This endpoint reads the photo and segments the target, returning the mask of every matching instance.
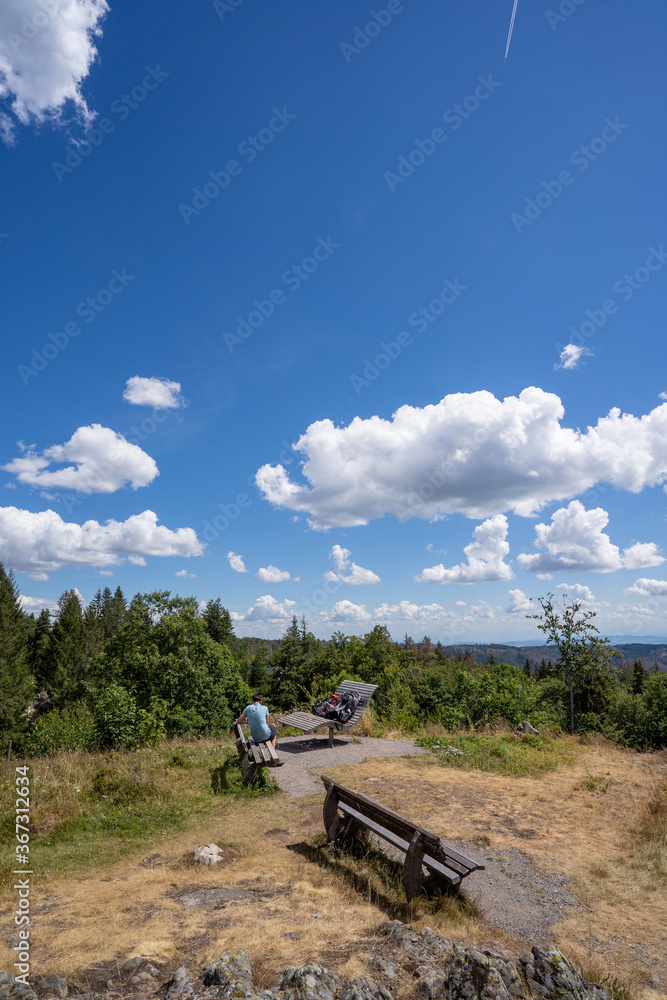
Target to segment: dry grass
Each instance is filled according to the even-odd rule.
[[[125,857],[111,851],[84,871],[80,866],[55,877],[46,872],[33,880],[34,950],[33,970],[71,975],[141,954],[167,970],[186,963],[194,974],[229,947],[246,947],[256,965],[258,989],[274,984],[285,967],[318,958],[346,977],[369,971],[361,954],[372,946],[363,942],[396,905],[382,889],[381,878],[369,888],[330,864],[311,861],[322,832],[321,795],[295,799],[280,795],[249,800],[209,796],[208,813],[193,817],[187,829],[173,831],[125,846]],[[667,925],[664,790],[651,767],[633,763],[640,755],[620,752],[602,740],[573,748],[573,763],[541,777],[514,777],[445,767],[433,757],[372,759],[328,772],[350,787],[364,791],[447,838],[520,849],[540,867],[550,866],[568,877],[584,908],[572,911],[555,929],[557,943],[574,962],[598,976],[620,977],[635,1000],[656,1000],[658,994],[648,988],[648,973],[656,970],[667,983],[664,929]],[[523,951],[523,945],[484,921],[475,911],[447,900],[438,908],[423,899],[412,905],[410,919],[415,925],[427,924],[458,941],[496,941]],[[52,777],[44,776],[38,823],[78,806],[75,780],[89,780],[74,756],[52,761]],[[191,888],[231,885],[255,891],[261,900],[231,902],[216,910],[183,908],[177,897]],[[145,776],[156,802],[172,781],[181,788],[198,786],[198,797],[209,781],[205,768],[175,764],[165,778],[147,760]],[[196,867],[188,860],[193,847],[212,841],[227,847],[225,868]],[[0,942],[0,969],[10,969],[14,956],[3,938]],[[186,747],[182,752],[188,765],[197,755]],[[525,838],[525,830],[539,831],[539,837]],[[388,779],[368,784],[368,777]]]

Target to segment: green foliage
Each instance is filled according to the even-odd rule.
[[[633,696],[628,693],[619,694],[610,709],[605,723],[611,730],[608,735],[615,736],[625,745],[644,751],[661,749],[667,746],[667,673],[650,674],[645,680],[641,693]]]
[[[27,728],[28,721],[25,710],[34,690],[33,678],[28,664],[26,619],[21,609],[18,588],[12,571],[6,573],[0,561],[0,690],[2,694],[0,701],[0,739],[4,745],[8,740],[19,741]]]
[[[153,777],[140,772],[127,774],[127,771],[122,771],[117,767],[105,766],[95,772],[92,782],[92,793],[94,797],[108,799],[115,805],[126,805],[137,800],[144,800],[150,797],[156,797],[159,793],[158,787]]]
[[[251,785],[244,787],[240,760],[236,748],[228,749],[223,759],[222,764],[211,770],[211,786],[214,793],[220,795],[231,795],[249,797],[274,794],[280,791],[280,786],[267,767],[258,768],[255,774],[255,779]]]
[[[206,605],[202,616],[207,633],[214,641],[231,649],[235,649],[235,637],[231,617],[228,610],[221,605],[220,598],[210,600]]]
[[[113,682],[101,694],[96,702],[94,717],[96,741],[99,747],[103,748],[107,747],[133,749],[144,746],[155,746],[166,735],[163,721],[164,705],[157,699],[152,699],[149,710],[138,707],[134,698],[124,687]]]
[[[429,747],[443,764],[460,769],[476,769],[509,776],[537,775],[554,771],[557,767],[574,762],[575,752],[571,746],[546,736],[528,736],[520,737],[512,734],[500,735],[486,733],[466,732],[444,737],[432,735],[417,737],[417,745]]]
[[[97,735],[94,716],[85,702],[79,702],[62,710],[55,708],[39,717],[22,745],[27,757],[35,757],[53,755],[65,751],[89,750],[97,747]]]

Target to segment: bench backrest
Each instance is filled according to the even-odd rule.
[[[368,706],[370,699],[377,689],[378,685],[369,684],[349,680],[345,680],[340,684],[335,693],[340,697],[344,692],[353,692],[360,695],[360,700],[354,712],[344,725],[349,728],[356,723],[362,716]]]
[[[465,874],[480,867],[471,859],[453,849],[436,835],[422,828],[394,812],[387,807],[363,794],[353,791],[325,776],[320,777],[327,788],[334,786],[338,800],[350,805],[363,815],[376,822],[396,835],[409,842],[415,832],[421,833],[427,852],[431,849],[437,852],[444,851],[450,864]]]

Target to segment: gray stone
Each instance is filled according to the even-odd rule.
[[[370,963],[387,977],[387,978],[392,979],[396,978],[395,966],[391,963],[378,956],[373,956]]]
[[[45,976],[39,974],[29,977],[29,981],[32,987],[41,993],[47,992],[51,995],[55,994],[58,998],[66,998],[68,995],[68,986],[66,980],[52,973]]]
[[[382,923],[379,929],[381,933],[386,935],[400,947],[406,949],[412,949],[414,945],[419,942],[419,937],[410,925],[406,924],[399,920],[393,920]]]
[[[487,956],[473,948],[469,949],[455,948],[446,983],[446,995],[449,1000],[509,1000],[509,994],[500,974]]]
[[[202,906],[203,907],[217,907],[230,900],[241,899],[256,899],[256,894],[232,887],[219,887],[217,888],[199,890],[184,894],[178,898],[181,905],[188,907]]]
[[[282,937],[289,939],[296,940],[300,940],[301,935],[296,931],[292,931],[290,932],[286,932],[282,934]]]
[[[517,734],[524,735],[539,735],[539,731],[532,726],[529,721],[525,720],[520,723],[515,731]]]
[[[426,974],[421,977],[417,983],[416,988],[419,995],[427,1000],[435,1000],[439,997],[444,996],[444,990],[446,982],[446,976],[442,970],[429,970]]]
[[[166,998],[170,998],[170,1000],[179,1000],[183,997],[193,994],[193,987],[189,975],[188,969],[184,966],[177,969],[169,982],[166,994]]]
[[[149,977],[154,978],[160,978],[161,974],[159,970],[149,962],[144,967],[143,971],[148,974]]]
[[[130,972],[135,970],[144,963],[144,959],[139,956],[134,956],[126,961],[120,968],[120,972]]]
[[[20,982],[15,982],[11,996],[14,998],[20,998],[20,1000],[38,1000],[37,995],[30,986]]]
[[[242,949],[236,949],[222,954],[219,959],[205,968],[204,973],[204,985],[209,986],[225,986],[225,996],[245,996],[253,992],[252,979],[252,965],[249,955]]]
[[[354,979],[351,984],[345,987],[340,997],[340,1000],[392,1000],[392,996],[386,989],[369,978],[365,976],[359,976]]]
[[[552,1000],[565,1000],[569,997],[573,1000],[611,1000],[610,994],[600,985],[585,981],[580,974],[554,945],[544,950],[536,946],[532,948],[533,960],[530,975],[528,971],[530,963],[526,965],[526,975]]]
[[[284,992],[285,1000],[334,1000],[334,995],[340,990],[343,985],[342,981],[333,973],[316,962],[310,962],[300,967],[290,967],[285,973],[281,982],[281,988]]]

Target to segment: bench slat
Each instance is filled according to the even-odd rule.
[[[409,843],[389,830],[381,826],[346,803],[339,801],[338,806],[341,811],[357,820],[387,841],[407,853]],[[459,885],[461,881],[461,874],[443,865],[425,852],[422,862],[426,867],[436,871],[441,875],[453,886]]]
[[[346,692],[350,691],[360,694],[361,699],[353,714],[346,723],[341,723],[335,720],[328,720],[310,713],[298,711],[284,716],[279,719],[282,724],[289,725],[299,729],[306,733],[312,732],[320,728],[327,727],[331,731],[335,730],[339,732],[352,728],[359,720],[367,709],[370,699],[377,689],[378,685],[369,684],[347,680],[340,683],[335,693],[339,696]]]

